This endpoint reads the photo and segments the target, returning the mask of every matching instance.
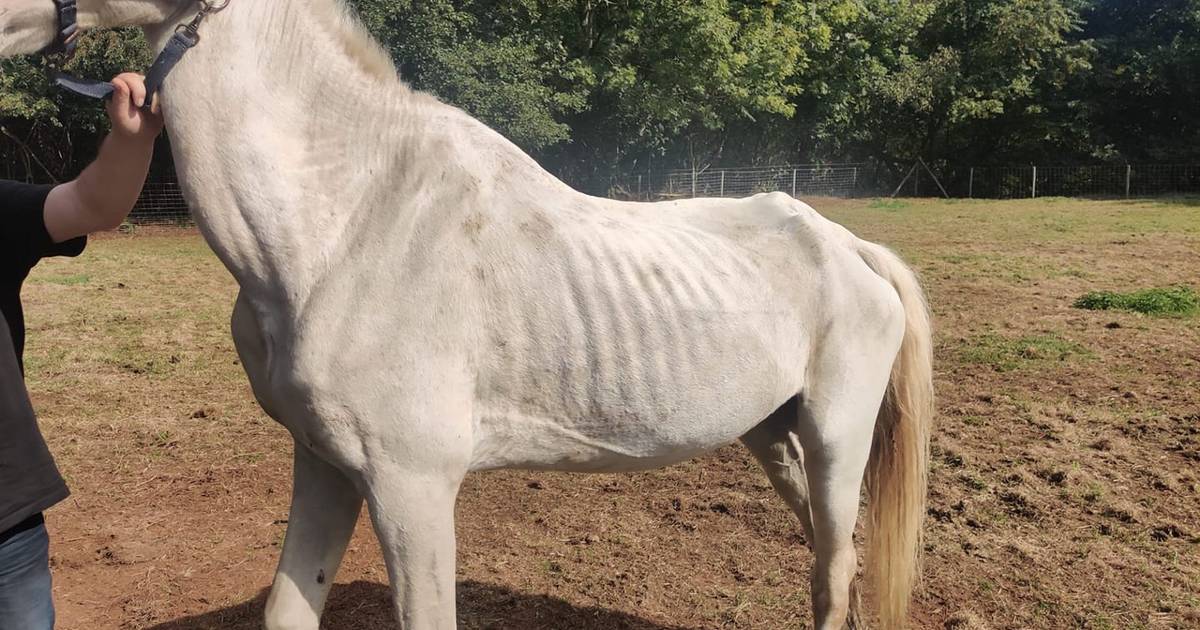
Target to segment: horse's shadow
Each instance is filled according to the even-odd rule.
[[[664,625],[631,615],[597,607],[578,606],[554,597],[519,593],[501,586],[466,580],[458,584],[458,626],[464,630],[689,630],[679,626]],[[381,584],[360,581],[334,587],[322,623],[322,630],[384,630],[396,627],[389,589]],[[262,626],[262,617],[267,591],[263,590],[255,599],[226,608],[155,625],[148,630],[259,630]]]

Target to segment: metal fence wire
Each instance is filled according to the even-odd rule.
[[[766,192],[786,192],[794,196],[824,196],[849,197],[856,194],[863,168],[862,164],[811,165],[782,165],[720,169],[680,170],[635,175],[615,182],[608,191],[610,196],[646,200],[697,197],[744,197]]]
[[[177,181],[170,179],[147,182],[129,218],[130,223],[146,225],[186,225],[192,222],[189,208],[183,196]]]
[[[934,171],[951,197],[1006,199],[1047,197],[1126,198],[1200,194],[1200,165],[1088,165],[1084,166],[950,167]],[[939,194],[928,177],[904,187],[900,195],[931,196]]]
[[[872,166],[861,164],[830,164],[826,165],[786,165],[749,168],[709,169],[695,172],[683,170],[633,176],[616,182],[609,190],[610,197],[647,200],[698,197],[742,197],[764,192],[783,191],[797,197],[814,196],[852,197],[896,194],[900,196],[923,197],[943,196],[942,185],[949,197],[1005,199],[1062,196],[1093,198],[1121,198],[1200,194],[1200,165],[1121,165],[974,167],[949,166],[911,169],[906,180],[897,175],[891,182]]]
[[[650,172],[610,181],[606,191],[609,197],[642,200],[662,200],[698,197],[744,197],[767,192],[785,192],[795,197],[850,197],[888,195],[898,190],[898,196],[927,197],[943,195],[939,183],[950,197],[1004,199],[1058,196],[1093,198],[1140,198],[1162,196],[1200,195],[1200,165],[1112,165],[995,167],[931,166],[929,171],[914,167],[908,179],[902,180],[904,172],[886,176],[882,170],[867,164],[787,165]],[[130,217],[131,223],[147,225],[188,225],[193,222],[177,181],[170,175],[160,175],[147,183]]]

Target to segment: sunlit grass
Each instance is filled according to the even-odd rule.
[[[1088,292],[1073,303],[1076,308],[1088,310],[1115,310],[1130,311],[1150,315],[1184,316],[1200,312],[1200,296],[1190,287],[1150,288],[1148,289],[1126,293],[1104,291]]]

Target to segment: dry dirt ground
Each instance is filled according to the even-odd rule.
[[[820,210],[864,236],[896,247],[922,274],[936,316],[938,413],[927,536],[925,584],[914,606],[919,628],[1179,628],[1200,626],[1200,320],[1074,310],[1071,301],[1088,290],[1200,284],[1200,201],[1103,202],[1052,199],[1033,202],[812,201]],[[28,283],[29,380],[46,434],[75,495],[49,514],[60,626],[63,630],[256,628],[284,533],[290,489],[290,442],[253,403],[226,329],[234,285],[197,235],[187,231],[143,231],[95,240],[84,258],[43,264]],[[596,477],[506,471],[471,476],[459,500],[459,610],[462,629],[780,629],[806,627],[809,618],[808,571],[811,559],[797,525],[742,447],[733,445],[685,465],[647,474]],[[337,582],[324,627],[337,630],[389,627],[391,615],[381,554],[364,516]]]

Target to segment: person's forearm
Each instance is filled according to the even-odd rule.
[[[95,161],[85,169],[73,183],[82,211],[95,217],[97,229],[112,229],[121,224],[131,211],[141,192],[148,173],[153,153],[154,139],[110,134],[104,141]]]
[[[127,73],[113,78],[114,93],[106,108],[114,130],[103,142],[97,159],[74,181],[53,188],[47,195],[44,212],[47,234],[56,242],[60,243],[73,238],[118,227],[128,216],[143,188],[153,154],[154,140],[163,128],[162,118],[158,113],[144,110],[146,91],[143,79],[138,75]]]

